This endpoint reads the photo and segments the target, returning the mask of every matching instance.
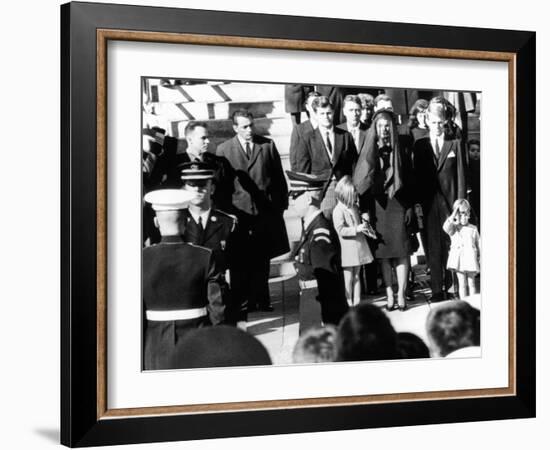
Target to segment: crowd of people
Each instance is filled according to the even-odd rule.
[[[434,357],[465,357],[480,356],[480,311],[465,301],[458,300],[438,305],[431,310],[426,321],[427,343],[415,334],[408,332],[396,332],[387,315],[377,306],[364,302],[350,309],[337,328],[331,325],[311,328],[301,335],[294,348],[292,357],[294,363],[317,363],[343,361],[362,361],[404,359],[414,359]]]
[[[470,149],[477,149],[477,158],[468,154],[460,127],[453,120],[453,106],[442,96],[414,103],[406,131],[399,125],[390,96],[363,93],[334,97],[335,89],[302,90],[308,120],[302,122],[299,114],[291,113],[293,124],[289,155],[291,170],[284,173],[275,141],[254,133],[254,117],[246,110],[233,111],[231,119],[235,136],[218,145],[215,153],[209,151],[210,138],[208,122],[190,121],[185,130],[186,152],[175,153],[175,140],[158,127],[144,130],[143,163],[143,288],[144,370],[182,367],[192,363],[182,363],[182,343],[189,339],[191,331],[207,340],[213,331],[201,330],[207,325],[233,329],[232,333],[244,334],[249,311],[272,311],[268,281],[271,259],[291,251],[283,215],[290,202],[302,221],[302,238],[291,250],[300,281],[315,282],[323,329],[301,337],[318,342],[318,360],[395,359],[423,347],[410,336],[398,336],[385,315],[397,309],[406,311],[410,273],[410,257],[418,247],[417,233],[421,236],[430,277],[432,303],[451,298],[452,274],[456,274],[458,288],[456,298],[476,294],[476,278],[479,273],[479,179],[471,181],[479,158],[479,141],[469,143]],[[386,292],[385,313],[377,307],[360,303],[365,293],[377,292],[380,271]],[[308,353],[297,346],[295,355]],[[220,334],[211,339],[223,342]],[[398,287],[394,293],[394,272]]]

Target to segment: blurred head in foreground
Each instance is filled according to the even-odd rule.
[[[397,335],[397,344],[401,359],[408,359],[429,358],[430,356],[429,348],[428,347],[421,338],[414,334],[409,332],[399,332]]]
[[[427,319],[427,330],[430,350],[433,356],[445,357],[450,353],[465,347],[472,347],[480,345],[480,312],[464,301],[456,300],[439,305],[430,312]]]
[[[219,367],[262,365],[271,365],[271,359],[266,349],[261,342],[247,332],[235,327],[221,325],[219,326],[207,327],[191,330],[178,342],[178,348],[173,357],[170,368],[175,369]]]
[[[336,340],[337,356],[337,361],[352,361],[375,360],[396,359],[400,357],[397,348],[397,335],[388,318],[379,307],[361,302],[359,305],[349,310],[340,323]]]
[[[336,328],[329,325],[324,327],[311,328],[301,335],[294,348],[292,357],[294,363],[313,363],[330,362],[335,360],[336,354],[335,342],[336,336]]]

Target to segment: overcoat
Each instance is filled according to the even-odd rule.
[[[225,209],[226,213],[237,215],[240,230],[250,227],[251,231],[257,233],[258,241],[266,245],[263,249],[271,259],[289,251],[288,237],[282,213],[288,208],[288,189],[277,148],[272,140],[254,134],[251,156],[249,160],[237,137],[227,140],[218,146],[216,154],[228,161],[232,169],[231,177],[232,181],[231,186],[232,190],[231,205]]]

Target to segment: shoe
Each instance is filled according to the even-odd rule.
[[[387,305],[384,305],[385,310],[389,312],[393,311],[397,309],[397,305],[395,304],[391,306],[391,307],[386,304]]]
[[[407,310],[408,309],[406,304],[402,306],[401,306],[398,305],[399,312],[400,311],[402,312]]]
[[[261,305],[256,308],[260,311],[265,312],[273,312],[274,310],[274,308],[270,305]]]

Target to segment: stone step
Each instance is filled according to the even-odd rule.
[[[255,118],[262,117],[268,117],[273,118],[286,116],[284,105],[284,100],[280,99],[249,101],[237,101],[214,103],[206,103],[202,102],[190,103],[173,103],[167,102],[150,104],[145,114],[147,122],[149,116],[162,116],[165,120],[172,121],[202,120],[225,119],[229,118],[237,109],[246,109],[250,111]]]
[[[237,101],[269,101],[275,99],[284,99],[284,85],[275,84],[216,82],[210,82],[201,84],[189,85],[164,86],[160,84],[160,80],[150,80],[150,101],[154,103],[213,103]]]

